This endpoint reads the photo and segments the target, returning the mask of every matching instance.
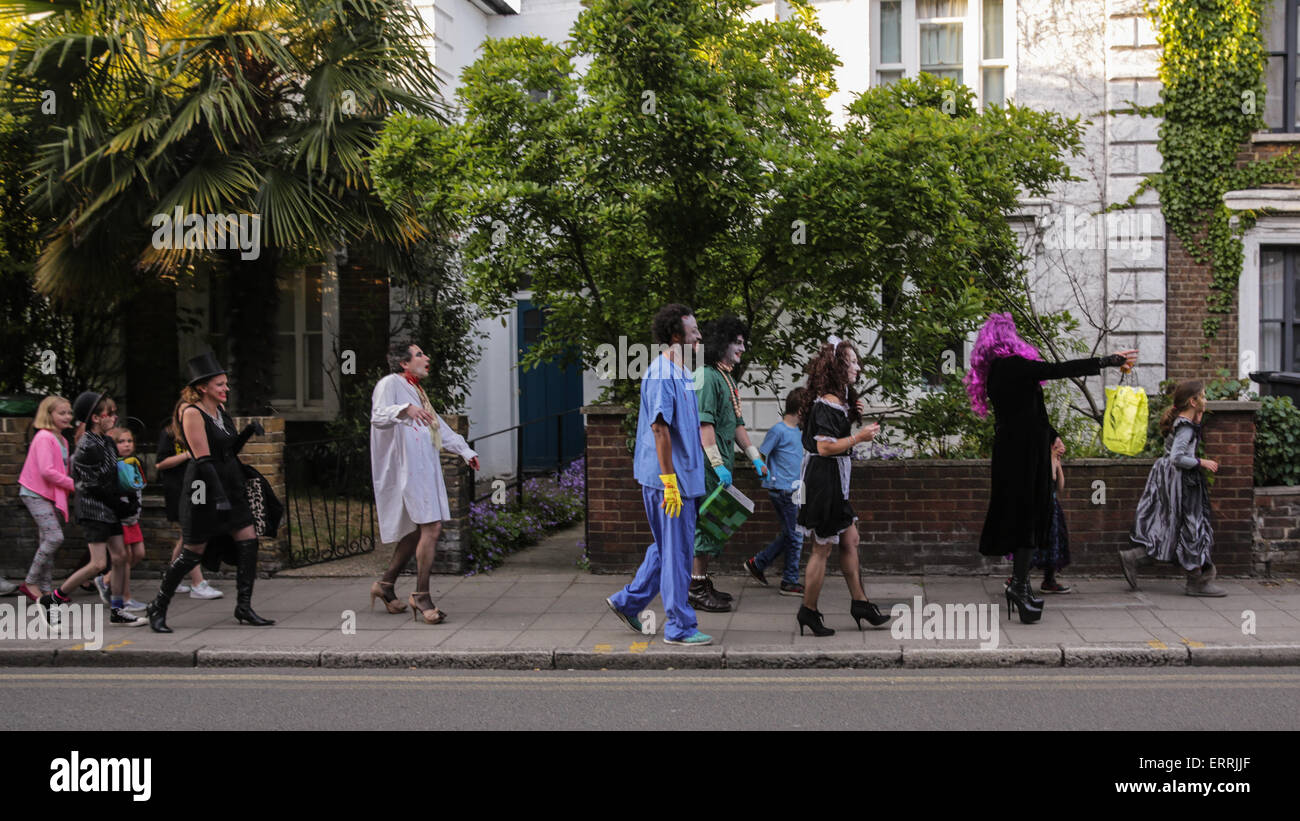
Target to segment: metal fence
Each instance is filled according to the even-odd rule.
[[[284,464],[286,488],[285,513],[290,567],[299,567],[371,552],[378,545],[368,438],[350,440],[324,440],[290,444],[284,447]]]
[[[580,406],[568,410],[547,415],[467,440],[467,444],[473,449],[475,442],[480,442],[491,437],[515,431],[515,479],[505,487],[514,489],[517,502],[522,503],[524,483],[524,427],[541,423],[554,419],[556,452],[555,461],[555,468],[557,472],[564,468],[563,453],[563,426],[565,417],[581,411]],[[492,497],[492,490],[473,499],[474,503]],[[474,472],[475,487],[477,487],[478,473]]]

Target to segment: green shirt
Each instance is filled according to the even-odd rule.
[[[743,418],[736,414],[731,391],[723,374],[711,365],[698,368],[695,373],[700,424],[713,424],[715,433],[715,440],[726,468],[731,471],[734,463],[735,447],[735,434],[737,427],[745,424]]]

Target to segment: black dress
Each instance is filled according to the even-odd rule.
[[[202,478],[200,465],[195,461],[189,462],[185,469],[179,503],[179,513],[184,542],[188,544],[208,543],[215,535],[232,533],[253,524],[253,517],[246,498],[242,466],[235,452],[238,443],[233,421],[225,409],[220,408],[220,426],[197,405],[188,405],[182,412],[191,407],[198,409],[203,418],[209,449],[219,481],[231,506],[229,511],[217,512],[212,489],[208,490],[204,504],[193,504],[194,482]],[[182,431],[182,445],[194,455]]]
[[[170,522],[179,522],[179,503],[183,479],[187,464],[180,464],[171,468],[158,471],[164,490],[166,518]],[[167,426],[163,428],[158,440],[157,457],[158,463],[183,451],[177,451],[178,444]]]
[[[811,406],[803,427],[802,443],[805,453],[801,478],[804,501],[800,506],[797,520],[799,532],[806,538],[810,537],[823,544],[837,542],[840,534],[858,520],[848,500],[849,454],[830,456],[818,455],[817,441],[844,439],[850,435],[850,423],[845,408],[818,397]]]
[[[1053,511],[1052,494],[1051,445],[1058,435],[1050,423],[1039,381],[1099,374],[1103,359],[1093,358],[1051,363],[1012,356],[997,359],[990,365],[987,383],[987,396],[995,417],[995,432],[991,469],[991,496],[980,542],[980,553],[989,556],[1002,556],[1020,549],[1045,547],[1048,543]]]

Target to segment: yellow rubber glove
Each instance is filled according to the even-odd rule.
[[[661,474],[660,478],[664,485],[664,501],[662,506],[669,518],[674,518],[680,515],[682,508],[682,501],[675,473],[671,474]]]

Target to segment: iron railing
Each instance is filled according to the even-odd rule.
[[[556,445],[555,471],[563,470],[563,429],[564,417],[570,414],[580,412],[580,406],[540,417],[490,433],[481,435],[466,441],[472,449],[474,444],[488,438],[512,431],[516,432],[515,453],[515,479],[506,485],[507,488],[514,488],[517,502],[522,503],[524,482],[524,442],[523,433],[525,427],[554,418],[556,427],[555,441]],[[473,499],[474,503],[492,497],[492,490]],[[477,471],[473,471],[474,486],[477,487]]]
[[[299,567],[371,552],[377,545],[375,514],[368,439],[363,437],[349,440],[323,440],[289,444],[284,449],[286,498],[284,503],[289,555],[288,566]]]

